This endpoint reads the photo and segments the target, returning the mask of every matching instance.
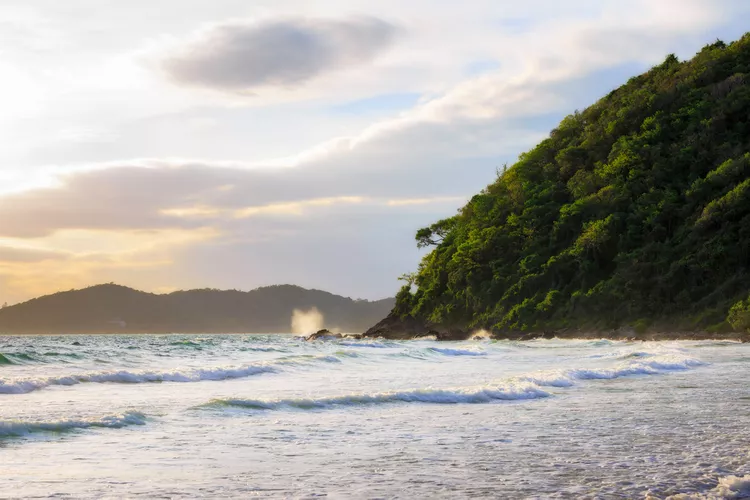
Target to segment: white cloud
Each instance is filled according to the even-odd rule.
[[[202,31],[192,40],[171,50],[160,62],[161,69],[174,83],[203,87],[222,91],[245,93],[257,87],[277,86],[288,87],[298,86],[322,73],[366,63],[374,58],[392,43],[398,31],[393,25],[372,16],[340,20],[305,18],[268,19],[258,22],[233,22],[216,25]]]

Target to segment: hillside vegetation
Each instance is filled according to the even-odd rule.
[[[719,41],[706,47],[691,60],[682,63],[673,55],[646,73],[636,77],[586,109],[566,117],[546,140],[524,155],[452,217],[417,232],[418,246],[435,246],[398,294],[393,316],[464,328],[482,327],[500,331],[544,331],[575,328],[614,328],[632,325],[638,331],[655,328],[720,331],[745,330],[750,323],[750,274],[747,267],[750,256],[750,34],[729,45]]]
[[[374,301],[355,300],[317,290],[310,290],[290,285],[269,286],[250,291],[202,289],[176,292],[162,295],[152,294],[113,284],[107,284],[52,294],[0,310],[0,334],[27,333],[227,333],[286,333],[291,331],[291,317],[295,309],[306,311],[314,307],[323,315],[325,327],[346,332],[360,332],[386,314],[394,305],[393,299]]]

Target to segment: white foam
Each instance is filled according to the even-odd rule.
[[[501,386],[492,386],[463,389],[418,389],[394,392],[353,394],[341,396],[314,398],[299,398],[270,400],[252,399],[225,399],[212,401],[208,406],[232,406],[255,409],[268,410],[277,410],[286,408],[309,409],[323,409],[338,406],[354,406],[403,402],[408,403],[455,404],[477,404],[503,400],[507,401],[533,399],[548,397],[549,393],[532,384],[524,384],[511,383]]]
[[[348,347],[354,347],[375,348],[387,348],[393,346],[383,343],[372,343],[356,341],[346,341],[344,342],[339,342],[338,345]]]
[[[746,498],[750,497],[750,475],[746,475],[742,477],[732,475],[725,477],[719,479],[719,483],[713,492],[720,498]]]
[[[518,380],[534,383],[540,386],[563,387],[573,386],[577,380],[609,380],[629,376],[662,374],[674,371],[682,371],[707,364],[697,359],[673,354],[655,356],[651,358],[636,358],[618,365],[613,368],[579,368],[541,372],[535,374],[519,377]]]
[[[187,382],[214,381],[246,377],[263,373],[275,372],[272,366],[259,365],[235,368],[194,369],[182,371],[129,371],[125,370],[109,372],[98,372],[65,376],[33,379],[22,379],[0,380],[0,394],[23,394],[53,386],[70,386],[85,383],[125,383],[130,384],[164,382]]]
[[[721,478],[719,478],[717,487],[705,493],[690,493],[673,495],[666,497],[666,500],[712,500],[735,499],[741,499],[750,498],[750,475],[746,475],[742,477],[732,475]],[[656,500],[656,497],[649,493],[646,496],[646,500]]]
[[[254,375],[277,372],[279,366],[300,366],[313,365],[320,362],[329,363],[341,363],[340,359],[333,355],[301,355],[299,356],[290,356],[240,367],[221,367],[201,369],[177,369],[170,371],[133,371],[125,370],[85,373],[57,377],[16,379],[0,379],[0,394],[24,394],[51,386],[71,386],[83,383],[120,383],[129,384],[171,382],[185,383],[205,381],[217,381],[249,377]]]
[[[133,425],[145,425],[146,421],[146,416],[139,412],[132,411],[121,414],[108,416],[97,419],[63,420],[44,422],[0,421],[0,438],[5,437],[19,437],[34,433],[43,432],[64,432],[77,429],[98,428],[120,428]]]
[[[474,350],[455,349],[447,348],[443,348],[431,347],[427,349],[430,350],[429,351],[448,356],[485,356],[486,352]]]
[[[334,355],[295,355],[297,356],[292,356],[281,358],[272,363],[276,365],[293,365],[302,366],[312,364],[319,362],[330,363],[341,363],[341,359],[340,359]]]

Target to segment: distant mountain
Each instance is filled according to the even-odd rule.
[[[393,298],[376,301],[355,300],[318,290],[310,290],[290,285],[269,286],[246,292],[230,290],[201,289],[162,294],[147,293],[115,284],[105,284],[82,289],[56,293],[0,309],[0,334],[129,333],[282,333],[291,331],[291,319],[295,310],[306,311],[316,307],[324,319],[322,326],[347,332],[360,332],[387,314],[395,304]]]

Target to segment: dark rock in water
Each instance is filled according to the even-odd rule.
[[[341,334],[337,333],[335,334],[326,329],[322,329],[317,332],[310,335],[305,339],[306,341],[323,340],[341,339],[346,338]]]
[[[362,337],[380,337],[391,340],[407,340],[433,336],[438,340],[442,341],[459,340],[465,340],[469,337],[469,333],[463,329],[430,324],[412,317],[403,318],[394,315],[390,315],[364,333]]]
[[[77,346],[82,346],[81,342],[75,341],[70,345]]]

